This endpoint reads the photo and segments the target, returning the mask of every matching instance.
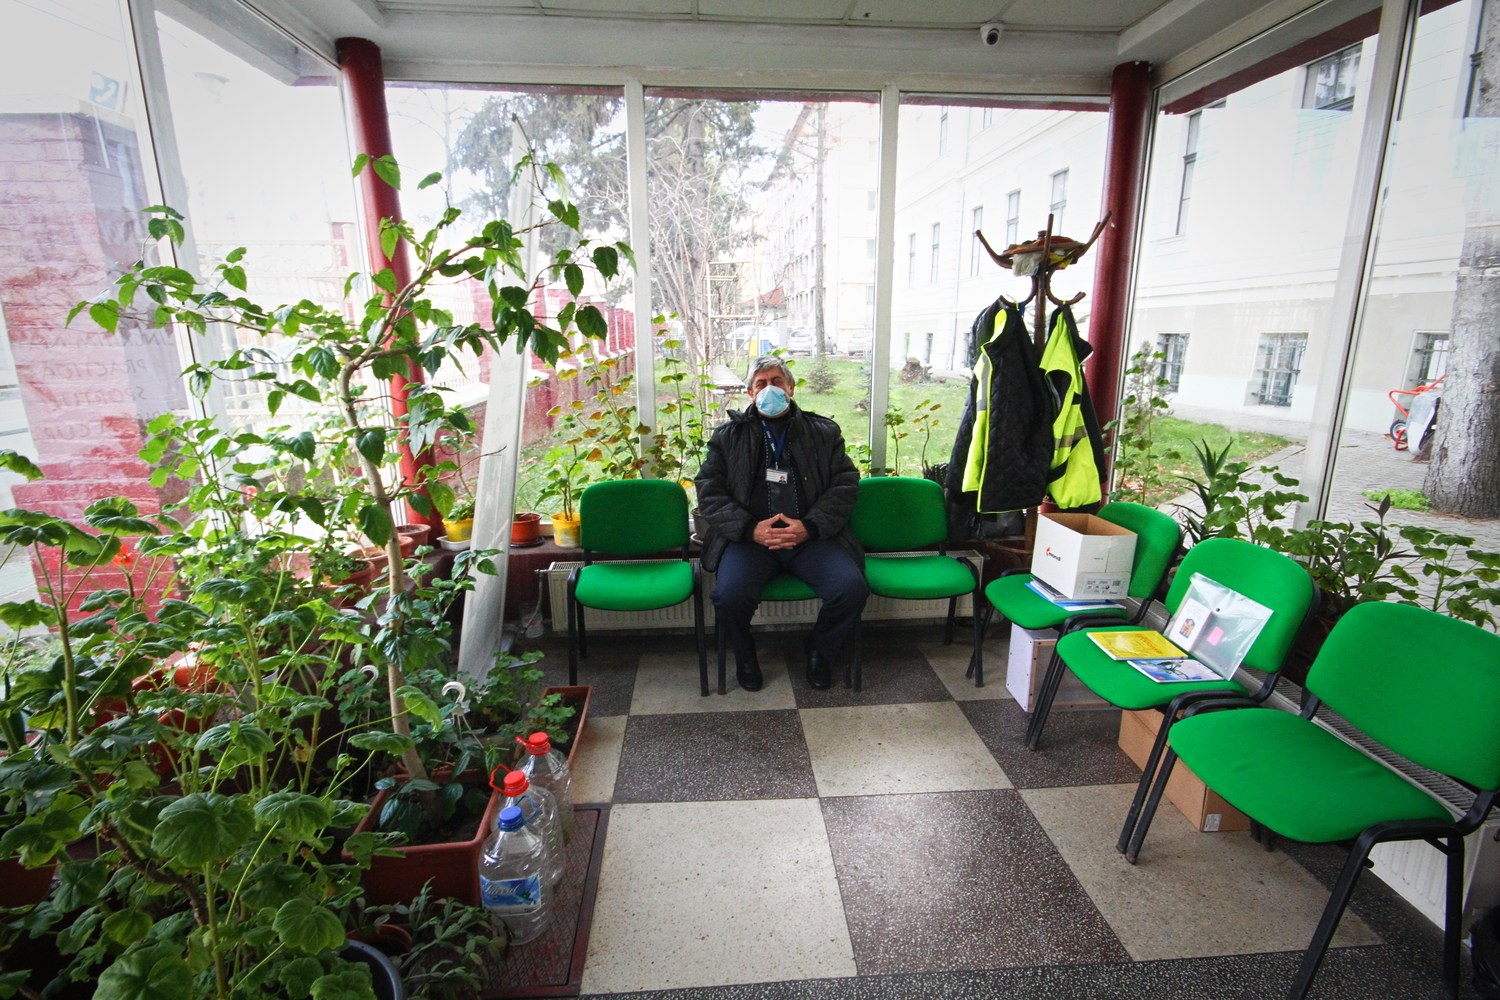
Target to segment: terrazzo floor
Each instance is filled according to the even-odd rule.
[[[595,688],[574,777],[575,801],[607,804],[610,814],[582,987],[583,994],[644,993],[679,1000],[1058,998],[1271,998],[1283,996],[1343,859],[1341,849],[1285,843],[1266,853],[1244,833],[1200,833],[1164,803],[1138,865],[1129,867],[1112,846],[1139,772],[1116,744],[1120,715],[1114,711],[1055,712],[1039,753],[1020,745],[1027,718],[1004,689],[1006,643],[995,628],[986,646],[988,686],[975,690],[962,676],[971,649],[962,639],[944,648],[939,627],[866,627],[865,691],[809,689],[802,675],[801,633],[770,632],[758,635],[766,685],[758,694],[738,690],[702,698],[691,637],[594,634],[579,679]],[[1375,877],[1364,878],[1312,994],[1330,1000],[1413,1000],[1439,997],[1439,931]],[[529,643],[546,651],[547,683],[566,683],[562,641],[549,637]]]

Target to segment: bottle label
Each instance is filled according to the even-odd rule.
[[[528,910],[540,905],[542,898],[541,876],[537,874],[525,878],[515,879],[490,879],[480,876],[482,904],[486,909],[494,910],[501,909]]]

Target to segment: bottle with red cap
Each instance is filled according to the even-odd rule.
[[[526,773],[533,786],[540,786],[550,791],[556,802],[564,842],[571,840],[574,828],[574,811],[571,795],[571,779],[566,757],[560,752],[552,748],[546,732],[536,732],[526,739],[517,738],[526,752],[518,768]]]
[[[491,785],[499,789],[506,797],[501,809],[513,806],[518,807],[543,841],[548,854],[548,860],[543,874],[544,882],[549,888],[556,885],[563,875],[565,856],[555,800],[546,789],[531,784],[526,775],[520,771],[509,771],[498,786],[492,774]]]
[[[545,883],[544,872],[549,860],[549,852],[542,836],[519,807],[510,806],[500,811],[496,829],[488,838],[482,850],[479,871],[481,901],[497,930],[503,929],[508,935],[510,944],[522,944],[535,939],[545,930],[550,919],[551,889]]]

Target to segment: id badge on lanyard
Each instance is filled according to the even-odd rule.
[[[773,510],[785,512],[786,490],[790,489],[790,470],[779,466],[786,440],[782,439],[782,447],[778,448],[770,433],[766,430],[767,455],[770,461],[765,471],[769,504]]]

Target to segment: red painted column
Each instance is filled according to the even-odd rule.
[[[386,100],[382,59],[379,47],[364,38],[339,38],[336,45],[345,84],[356,154],[364,154],[373,159],[393,154]],[[374,269],[390,268],[400,288],[411,280],[410,260],[404,244],[398,246],[394,255],[387,258],[380,243],[381,219],[402,219],[398,192],[368,167],[358,176],[369,258]],[[390,392],[392,413],[402,431],[399,442],[403,482],[416,483],[420,469],[435,465],[431,449],[413,455],[403,428],[407,409],[406,384],[425,380],[421,369],[412,363],[408,378],[393,377]],[[424,522],[441,531],[441,518],[435,511],[426,519],[412,509],[408,513],[414,522]]]
[[[1145,146],[1151,110],[1151,84],[1150,63],[1140,61],[1118,64],[1112,77],[1107,146],[1107,169],[1103,209],[1113,215],[1099,242],[1087,338],[1094,351],[1086,361],[1086,375],[1092,400],[1101,425],[1117,418],[1122,367],[1126,344],[1126,322],[1135,249],[1137,212],[1141,197]]]

